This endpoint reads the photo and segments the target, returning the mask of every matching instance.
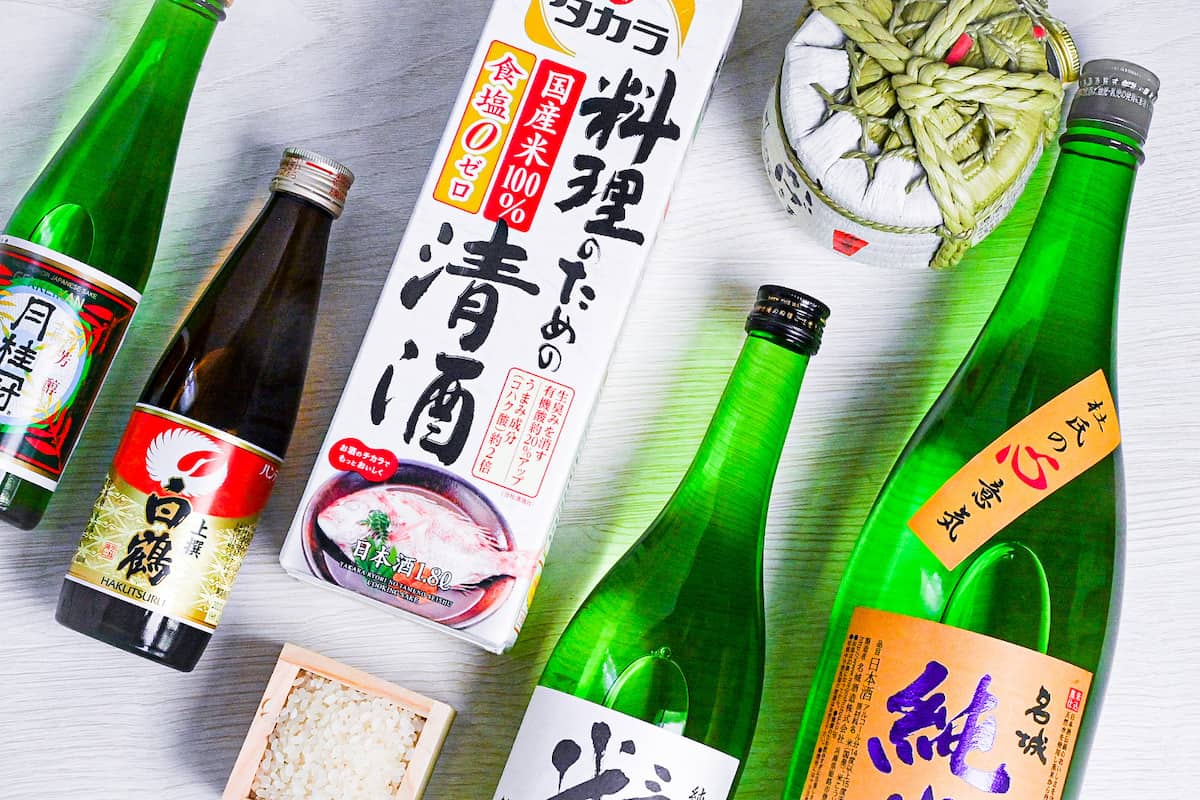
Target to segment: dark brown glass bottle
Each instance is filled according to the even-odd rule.
[[[340,215],[353,175],[342,165],[309,152],[289,149],[285,154],[268,203],[185,320],[142,393],[62,589],[56,617],[63,625],[122,649],[186,672],[193,669],[210,639],[285,454],[298,411],[308,361],[331,224]]]

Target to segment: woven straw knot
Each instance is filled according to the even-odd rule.
[[[1063,95],[1062,83],[1047,71],[1027,72],[988,66],[951,65],[945,61],[948,51],[970,29],[974,39],[989,37],[999,51],[1016,54],[1026,42],[1015,40],[1016,21],[1022,22],[1027,36],[1032,26],[1023,7],[1041,0],[1021,0],[1022,6],[997,0],[937,0],[920,4],[925,7],[941,5],[941,10],[921,24],[903,18],[916,0],[894,0],[891,20],[880,19],[871,9],[879,6],[867,0],[811,0],[812,7],[838,25],[851,41],[851,77],[848,95],[857,102],[864,87],[854,85],[866,75],[887,78],[895,95],[896,117],[882,127],[893,132],[882,149],[907,154],[914,150],[943,215],[942,246],[932,262],[935,269],[953,266],[970,246],[978,224],[976,202],[964,172],[964,163],[980,159],[989,163],[995,153],[997,111],[1010,119],[1024,113],[1024,124],[1041,124],[1041,135],[1048,139],[1056,133]],[[987,134],[979,150],[960,162],[961,144],[969,129],[982,121]],[[869,139],[867,125],[878,122],[881,115],[831,104],[831,110],[851,110],[864,126],[863,142]],[[883,156],[856,150],[845,157],[876,161]],[[866,66],[867,60],[876,62],[879,68]]]
[[[939,84],[951,67],[943,61],[936,61],[923,56],[914,56],[908,60],[903,72],[892,76],[891,81],[896,93],[897,102],[901,109],[911,116],[930,112],[950,98],[942,92]]]

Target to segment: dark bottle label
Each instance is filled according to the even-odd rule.
[[[67,577],[148,610],[156,611],[204,631],[214,630],[275,482],[281,460],[273,454],[219,430],[151,406],[139,405],[132,416]]]
[[[42,247],[12,237],[0,236],[0,468],[47,490],[54,491],[141,296],[138,291],[85,264]]]

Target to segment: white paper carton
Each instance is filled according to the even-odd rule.
[[[737,0],[497,0],[281,554],[281,563],[293,575],[352,592],[499,653],[514,644],[533,595],[564,492],[617,338],[741,10]]]

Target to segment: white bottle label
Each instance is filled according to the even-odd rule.
[[[535,691],[493,800],[634,800],[728,800],[739,765],[738,760],[725,753],[637,719],[561,692],[539,686]]]

